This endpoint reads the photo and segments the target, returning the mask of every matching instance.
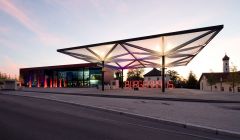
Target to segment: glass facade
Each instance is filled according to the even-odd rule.
[[[96,86],[101,84],[101,68],[99,67],[80,67],[76,68],[76,67],[72,68],[70,67],[67,67],[63,68],[58,68],[46,69],[42,68],[20,69],[21,84],[27,87],[77,87],[96,87]]]
[[[98,86],[96,85],[100,84],[101,80],[101,69],[100,71],[96,69],[90,69],[89,72],[90,73],[89,76],[89,81],[91,86]]]

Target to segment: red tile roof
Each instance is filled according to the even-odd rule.
[[[157,68],[153,68],[153,69],[144,75],[144,77],[149,76],[161,76],[161,71],[156,69]]]
[[[208,77],[212,76],[216,79],[220,81],[218,82],[220,82],[221,77],[223,82],[229,81],[230,75],[230,74],[234,72],[227,72],[225,73],[202,73],[201,77],[200,77],[199,81],[201,81],[202,77],[205,76],[208,80]],[[240,71],[234,73],[238,73],[238,74],[240,78]]]

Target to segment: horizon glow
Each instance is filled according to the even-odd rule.
[[[154,0],[146,1],[135,1],[93,0],[89,1],[77,0],[64,0],[60,1],[56,0],[41,0],[37,1],[15,0],[0,0],[0,68],[0,72],[5,73],[9,73],[12,77],[19,75],[19,68],[28,67],[35,67],[53,65],[59,65],[79,63],[83,63],[83,61],[56,52],[57,49],[109,41],[130,38],[176,31],[224,24],[224,29],[195,57],[187,66],[172,68],[185,78],[186,78],[191,69],[198,78],[204,72],[222,72],[222,59],[226,53],[230,58],[230,67],[236,65],[239,71],[240,65],[238,54],[240,51],[239,45],[240,35],[240,8],[239,10],[240,1],[236,0],[214,0],[210,1],[204,0],[195,1],[189,0],[183,2],[175,0],[165,1]],[[145,72],[150,71],[147,68]]]

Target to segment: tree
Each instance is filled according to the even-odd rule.
[[[190,71],[187,82],[186,84],[187,88],[193,89],[197,89],[199,87],[198,84],[198,80],[196,78],[195,74],[191,71]]]
[[[168,70],[167,73],[170,77],[170,79],[173,83],[176,88],[176,86],[177,84],[180,78],[179,79],[179,75],[177,71],[173,70]]]
[[[123,87],[123,83],[122,78],[123,78],[122,71],[118,70],[116,71],[115,72],[115,80],[118,80],[119,82],[119,86]]]
[[[211,92],[212,90],[212,86],[216,84],[218,81],[218,79],[217,79],[211,69],[211,73],[208,74],[207,79],[208,84],[211,86]]]
[[[3,73],[0,72],[0,79],[3,80],[8,79],[12,79],[10,75],[11,74]]]
[[[187,80],[185,78],[181,77],[180,77],[178,81],[180,81],[178,83],[178,87],[185,88],[187,87]]]
[[[0,79],[4,79],[2,80],[7,79],[8,79],[7,74],[5,73],[1,73],[0,71]]]
[[[116,71],[115,72],[115,79],[117,80],[121,80],[121,72],[122,71],[118,70]]]
[[[144,70],[142,69],[130,69],[129,71],[128,69],[127,78],[128,81],[137,80],[143,80],[143,74]]]
[[[233,87],[233,94],[235,91],[235,85],[240,83],[240,74],[237,70],[237,66],[232,65],[234,66],[230,69],[231,71],[228,78],[232,87]]]

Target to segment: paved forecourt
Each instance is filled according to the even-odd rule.
[[[160,88],[140,88],[137,92],[132,89],[128,88],[121,89],[105,90],[103,93],[101,90],[94,88],[23,88],[22,91],[30,91],[48,93],[48,92],[53,93],[62,93],[66,94],[83,95],[87,96],[87,95],[91,96],[98,95],[96,96],[103,95],[110,95],[110,97],[115,97],[119,96],[130,97],[134,96],[135,97],[149,97],[153,99],[155,98],[153,97],[160,98],[164,98],[183,99],[191,99],[202,100],[231,101],[240,102],[240,94],[236,93],[222,92],[216,92],[204,91],[193,89],[175,88],[177,89],[168,89],[167,88],[166,93],[162,93]]]
[[[192,126],[197,126],[203,128],[209,128],[213,130],[220,130],[229,131],[232,133],[240,133],[240,103],[210,103],[188,102],[182,102],[170,101],[156,100],[134,99],[110,98],[104,98],[88,96],[84,96],[63,94],[53,94],[41,92],[35,93],[37,92],[9,91],[1,91],[2,93],[7,94],[24,96],[28,96],[47,99],[70,103],[93,107],[127,113],[163,120],[185,124]],[[195,91],[192,96],[200,97],[204,94],[208,95],[211,98],[215,97],[222,98],[227,97],[232,100],[230,97],[236,98],[238,94],[229,93],[227,94],[222,93],[217,96],[216,93],[212,93],[213,97],[209,93],[202,93],[201,95],[199,91]],[[186,97],[190,96],[192,90],[185,90],[181,89],[178,96],[176,94],[178,93],[173,93],[174,89],[169,94],[160,94],[152,95],[155,93],[150,93],[150,95],[155,96],[173,96],[175,97],[182,96]],[[81,89],[82,92],[86,91],[90,94],[90,92],[99,91],[94,89]],[[134,91],[134,94],[141,95],[141,91],[136,92]],[[69,92],[75,90],[81,90],[79,89],[68,89]],[[125,90],[125,92],[133,92],[132,90]],[[112,89],[111,93],[108,94],[114,94]],[[120,93],[123,94],[131,94],[129,93]],[[108,92],[104,92],[106,95]],[[208,96],[204,96],[205,99]],[[65,88],[65,93],[67,90]]]
[[[54,139],[61,140],[77,140],[81,139],[86,140],[90,139],[103,140],[109,139],[120,140],[150,140],[158,139],[179,140],[222,140],[238,140],[239,138],[233,136],[221,135],[216,135],[210,132],[205,132],[197,130],[187,129],[181,126],[175,125],[171,125],[153,120],[134,116],[130,116],[126,114],[98,109],[84,106],[43,99],[29,97],[0,94],[0,102],[2,103],[0,106],[0,125],[1,123],[0,132],[1,132],[0,139],[3,140],[7,139],[16,140],[20,139],[50,140]]]

